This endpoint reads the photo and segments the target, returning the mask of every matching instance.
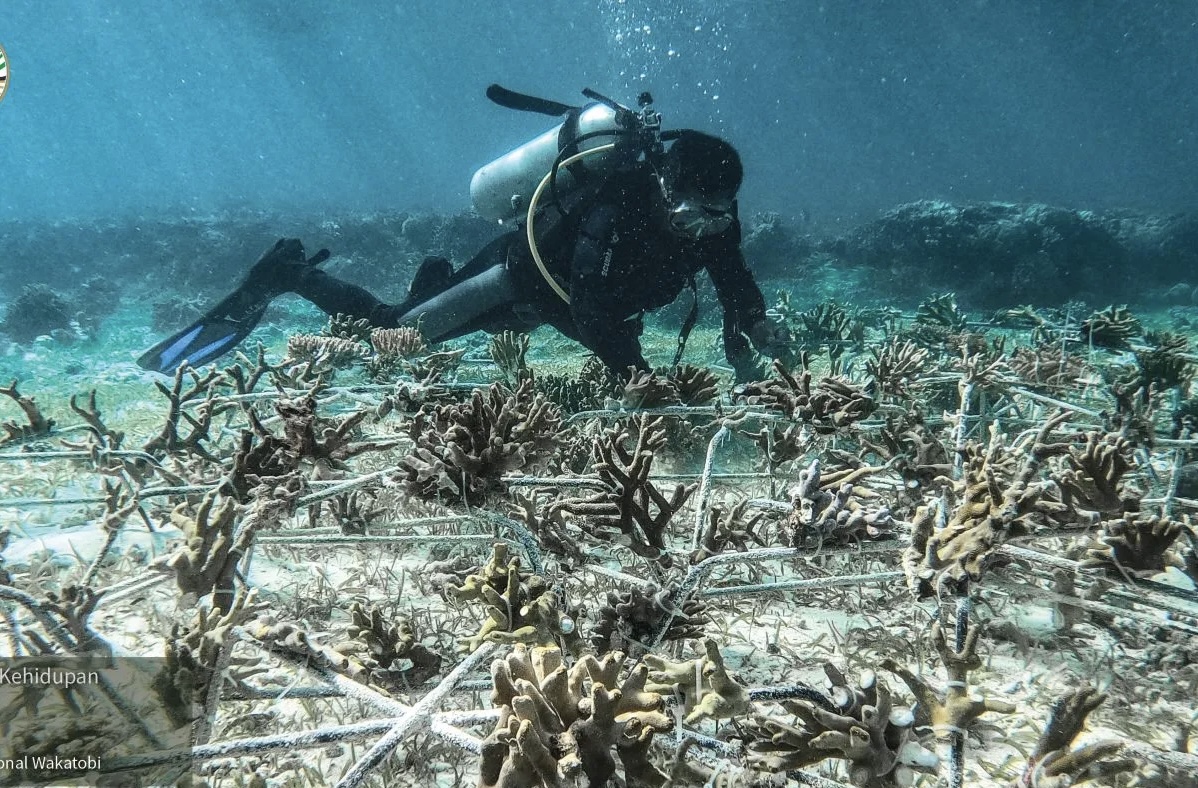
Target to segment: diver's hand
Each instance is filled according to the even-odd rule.
[[[785,325],[768,317],[763,317],[750,326],[747,333],[753,347],[763,354],[772,358],[780,356],[791,341],[791,335]]]
[[[306,254],[302,242],[298,239],[280,239],[254,264],[242,285],[242,289],[250,291],[264,299],[269,299],[291,290],[305,275],[330,257],[329,249],[321,249],[309,258]]]

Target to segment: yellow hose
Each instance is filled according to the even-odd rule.
[[[543,261],[536,243],[534,231],[534,216],[542,194],[555,172],[551,169],[541,181],[534,193],[530,202],[526,220],[526,228],[527,238],[534,261],[543,277],[556,294],[567,304],[571,303],[570,295],[553,279]],[[609,143],[604,145],[577,153],[563,161],[558,167],[564,168],[589,155],[607,151],[616,147],[616,143]]]

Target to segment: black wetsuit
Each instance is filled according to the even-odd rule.
[[[506,266],[516,298],[481,313],[463,315],[453,328],[427,338],[434,343],[476,331],[527,330],[546,323],[593,351],[612,371],[625,375],[627,368],[650,369],[642,356],[639,339],[642,313],[671,304],[697,272],[708,270],[724,310],[724,342],[730,359],[749,348],[744,332],[765,314],[764,299],[741,254],[739,221],[722,234],[693,242],[676,236],[665,224],[659,186],[652,171],[644,167],[608,180],[596,189],[577,191],[566,203],[567,216],[561,217],[554,208],[541,209],[546,218],[537,220],[538,249],[548,269],[572,300],[568,305],[550,288],[532,258],[523,228],[495,239],[449,279],[441,293],[496,266]],[[385,305],[366,291],[315,269],[295,285],[294,291],[330,314],[340,313],[367,318],[373,326],[394,327],[430,293],[397,305]]]

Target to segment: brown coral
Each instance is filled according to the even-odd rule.
[[[560,408],[534,393],[531,382],[526,380],[511,392],[496,384],[474,391],[469,403],[423,406],[409,425],[408,434],[416,447],[399,462],[400,477],[411,492],[425,498],[478,503],[487,493],[502,489],[502,475],[514,471],[529,471],[546,461],[559,447]]]
[[[636,443],[630,451],[625,444],[631,437],[628,426],[611,428],[594,445],[596,460],[593,468],[606,488],[586,498],[562,500],[550,508],[585,518],[583,528],[601,539],[615,535],[638,555],[665,564],[671,561],[665,551],[665,535],[670,521],[698,486],[677,483],[668,499],[649,478],[654,455],[667,443],[661,417],[651,421],[642,415],[638,420]]]
[[[586,655],[567,670],[557,649],[516,647],[506,659],[494,661],[492,703],[502,711],[495,730],[484,740],[479,788],[553,788],[569,784],[602,788],[621,771],[623,783],[631,788],[661,788],[667,777],[652,765],[647,755],[655,733],[671,729],[671,720],[662,711],[662,695],[646,690],[647,669],[643,665],[634,668],[622,682],[617,678],[625,655],[615,652],[599,660]]]

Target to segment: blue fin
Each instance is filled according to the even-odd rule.
[[[257,326],[269,303],[269,299],[255,303],[245,291],[237,290],[195,323],[156,344],[139,357],[137,364],[145,369],[171,375],[184,361],[193,366],[203,365],[236,347]]]

